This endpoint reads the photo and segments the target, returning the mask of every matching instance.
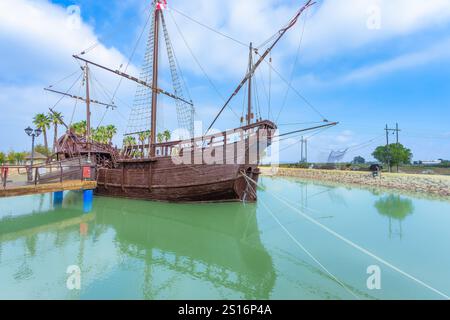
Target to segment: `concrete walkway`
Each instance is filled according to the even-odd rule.
[[[7,186],[6,188],[0,187],[0,197],[11,197],[28,195],[49,193],[53,192],[64,191],[87,190],[91,190],[96,189],[97,185],[96,181],[69,180],[61,183],[38,184],[37,186],[33,185],[25,185],[21,186],[13,185]]]

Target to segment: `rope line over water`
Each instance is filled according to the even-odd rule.
[[[450,296],[442,292],[428,284],[404,271],[385,260],[372,253],[366,249],[360,246],[348,239],[329,228],[290,204],[284,199],[272,193],[271,195],[276,198],[281,202],[298,213],[303,217],[312,223],[339,239],[361,252],[369,256],[383,264],[413,281],[434,292],[444,298],[450,301]]]
[[[447,300],[450,300],[450,296],[442,292],[421,280],[408,273],[404,271],[378,256],[348,239],[331,229],[297,208],[290,204],[288,200],[281,197],[272,192],[268,192],[266,189],[266,192],[296,212],[304,218],[315,225],[342,241],[361,252],[367,255],[409,279],[419,284],[428,289]],[[247,176],[247,178],[258,186],[257,182]]]
[[[352,291],[341,281],[322,264],[317,258],[298,241],[280,221],[264,202],[260,200],[259,200],[263,206],[268,212],[276,222],[283,230],[292,241],[300,248],[316,263],[331,277],[341,286],[346,290],[353,296],[358,300],[360,300],[360,298]]]

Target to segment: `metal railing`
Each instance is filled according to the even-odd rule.
[[[56,161],[44,164],[35,165],[32,167],[29,165],[4,165],[0,166],[0,181],[3,189],[31,185],[38,185],[56,183],[60,183],[71,180],[95,180],[96,171],[96,167],[93,163],[88,163],[85,158],[75,158],[60,161]]]

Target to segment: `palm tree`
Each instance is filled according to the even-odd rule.
[[[163,133],[164,138],[166,142],[170,141],[171,139],[171,134],[169,130],[165,130]]]
[[[36,115],[35,116],[33,120],[34,125],[38,128],[42,130],[44,138],[44,144],[47,151],[48,149],[47,130],[48,128],[49,130],[51,122],[49,118],[46,114],[41,113]],[[47,154],[46,154],[47,156],[49,155]]]
[[[111,144],[112,144],[112,141],[113,137],[117,134],[117,128],[113,125],[108,125],[106,128],[108,139],[108,143]]]
[[[49,114],[49,118],[54,127],[54,136],[53,149],[53,153],[56,153],[56,147],[58,140],[58,125],[62,125],[63,123],[63,117],[61,113],[59,112],[53,112]]]
[[[141,142],[141,155],[144,156],[144,149],[146,138],[147,140],[150,135],[150,131],[146,131],[139,133],[138,137]]]
[[[15,153],[14,151],[10,151],[7,156],[7,158],[6,158],[8,163],[12,165],[14,165],[16,160]]]
[[[99,127],[96,129],[91,129],[91,139],[93,142],[102,143],[103,143],[104,139],[104,127]]]
[[[79,121],[81,122],[74,123],[71,125],[71,129],[75,132],[75,134],[82,136],[85,136],[87,131],[87,125],[86,121]]]
[[[163,133],[158,133],[157,136],[158,143],[163,143],[165,137]]]
[[[14,158],[17,165],[18,165],[22,164],[25,159],[26,155],[26,153],[24,152],[18,152],[14,153]]]
[[[132,136],[127,136],[123,141],[124,146],[124,150],[128,150],[127,149],[131,150],[131,147],[135,145],[136,145],[136,138]]]

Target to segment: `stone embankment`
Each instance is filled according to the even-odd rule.
[[[450,176],[428,175],[406,174],[386,173],[382,173],[380,177],[374,178],[371,172],[361,172],[353,171],[331,170],[301,169],[279,168],[275,170],[269,167],[262,167],[261,170],[262,175],[267,175],[289,177],[296,177],[308,180],[319,181],[360,186],[365,187],[396,190],[401,191],[405,191],[409,193],[420,193],[426,195],[445,197],[450,198]]]

